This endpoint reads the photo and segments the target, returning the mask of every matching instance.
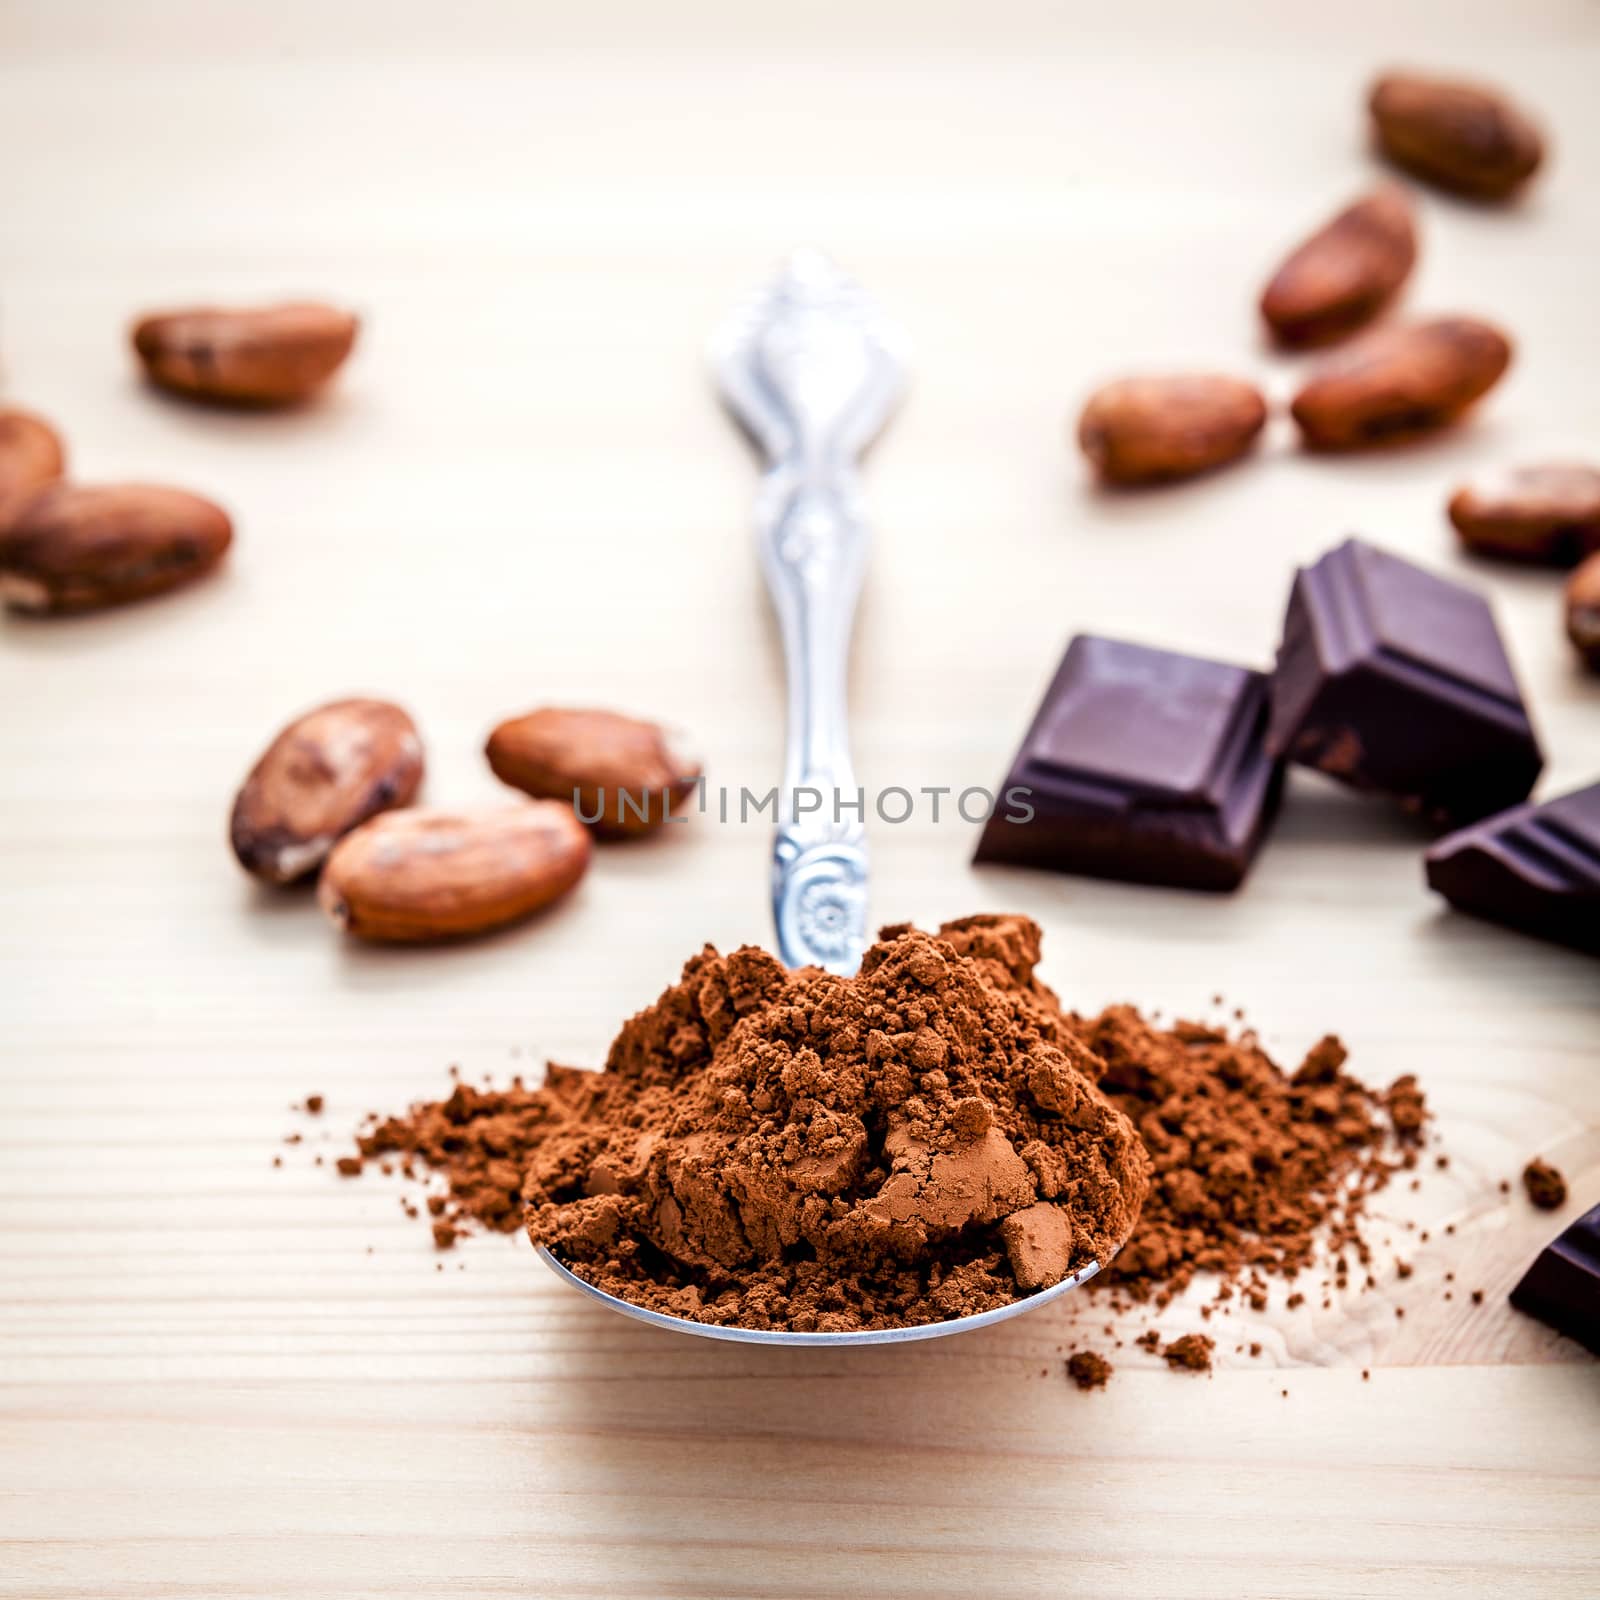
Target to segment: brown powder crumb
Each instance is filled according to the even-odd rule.
[[[1481,1306],[1484,1302],[1485,1295],[1483,1289],[1474,1289],[1471,1294],[1472,1303],[1476,1306]]]
[[[281,1155],[274,1155],[272,1162],[273,1167],[278,1168],[282,1168],[282,1159]]]
[[[1537,1208],[1548,1210],[1557,1209],[1565,1203],[1567,1196],[1567,1188],[1563,1174],[1553,1166],[1536,1157],[1526,1166],[1522,1175],[1523,1184],[1529,1199]]]
[[[1397,1307],[1395,1310],[1395,1315],[1397,1319],[1403,1319],[1406,1313],[1404,1307]]]
[[[447,1249],[453,1246],[460,1232],[455,1225],[449,1221],[441,1219],[434,1222],[432,1228],[432,1234],[435,1245],[438,1249]]]
[[[1286,1308],[1290,1310],[1296,1309],[1305,1302],[1305,1294],[1297,1292],[1290,1295],[1287,1299],[1286,1304]]]
[[[359,1156],[341,1156],[336,1163],[336,1168],[340,1175],[350,1177],[359,1175],[363,1169],[363,1162]]]
[[[311,1115],[320,1115],[324,1108],[324,1097],[320,1094],[311,1094],[306,1097],[304,1104],[305,1111]]]
[[[1502,1179],[1499,1183],[1498,1187],[1501,1194],[1508,1195],[1512,1192],[1512,1186],[1509,1180]]]
[[[1414,1143],[1421,1138],[1427,1117],[1424,1097],[1414,1076],[1406,1075],[1396,1080],[1382,1096],[1395,1133],[1403,1140]]]
[[[1078,1389],[1086,1391],[1104,1387],[1114,1370],[1110,1362],[1097,1353],[1085,1349],[1073,1353],[1068,1359],[1066,1365],[1067,1374]]]
[[[1135,1341],[1136,1345],[1148,1351],[1153,1353],[1159,1349],[1161,1342],[1161,1335],[1157,1329],[1149,1329],[1138,1337]]]
[[[1259,1358],[1262,1352],[1263,1347],[1261,1343],[1257,1342],[1252,1342],[1248,1348],[1249,1355],[1253,1358]]]
[[[1214,1349],[1214,1341],[1205,1335],[1191,1333],[1178,1338],[1164,1348],[1162,1355],[1168,1366],[1174,1370],[1198,1372],[1210,1372],[1212,1368],[1212,1356]]]
[[[1415,1269],[1411,1263],[1397,1260],[1395,1266],[1397,1277],[1402,1280],[1411,1278]]]

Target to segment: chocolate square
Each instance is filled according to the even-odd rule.
[[[975,859],[1130,881],[1212,890],[1232,890],[1242,881],[1280,798],[1283,769],[1263,751],[1267,703],[1265,675],[1245,668],[1097,637],[1074,638],[1027,733],[979,842]]]
[[[1600,1204],[1574,1222],[1542,1251],[1510,1294],[1511,1303],[1600,1355]]]
[[[1461,824],[1503,809],[1527,797],[1543,765],[1541,752],[1488,603],[1475,592],[1353,538],[1296,574],[1271,690],[1272,706],[1267,742],[1270,751],[1363,789],[1387,792],[1439,825]]]
[[[1600,783],[1538,805],[1522,805],[1448,835],[1430,848],[1424,860],[1428,884],[1458,909],[1557,942],[1600,955]]]

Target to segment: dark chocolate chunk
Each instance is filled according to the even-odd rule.
[[[1002,862],[1114,879],[1214,890],[1232,890],[1243,879],[1281,795],[1282,768],[1263,751],[1267,706],[1265,675],[1250,669],[1095,637],[1073,639],[1022,744],[975,854],[978,862]]]
[[[1600,783],[1538,805],[1522,805],[1446,836],[1430,847],[1425,858],[1427,882],[1457,909],[1600,955]]]
[[[1600,1204],[1573,1223],[1542,1251],[1510,1294],[1511,1305],[1536,1317],[1600,1355]]]
[[[1273,682],[1268,750],[1358,787],[1387,792],[1439,825],[1462,824],[1505,808],[1527,797],[1543,765],[1541,752],[1487,601],[1473,591],[1352,538],[1296,574]]]

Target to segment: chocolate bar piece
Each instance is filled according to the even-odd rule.
[[[1536,1317],[1600,1355],[1600,1204],[1573,1223],[1542,1251],[1509,1296],[1513,1306]]]
[[[1481,595],[1353,538],[1296,574],[1273,682],[1267,749],[1360,788],[1387,792],[1441,826],[1470,822],[1526,799],[1542,767],[1542,755],[1490,609]]]
[[[1233,890],[1243,879],[1281,796],[1282,768],[1263,751],[1267,704],[1265,675],[1250,669],[1096,637],[1074,638],[1020,748],[974,858],[1130,881],[1213,890]]]
[[[1433,844],[1425,858],[1428,884],[1460,910],[1600,955],[1600,783],[1538,805],[1526,804],[1462,829]]]

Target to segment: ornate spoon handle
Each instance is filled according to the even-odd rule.
[[[715,351],[724,397],[769,460],[756,507],[760,557],[784,639],[788,681],[787,757],[773,857],[773,904],[781,957],[791,966],[814,964],[842,973],[855,972],[866,942],[867,872],[863,799],[855,783],[848,750],[846,682],[850,634],[868,543],[854,461],[883,424],[902,385],[894,338],[866,293],[819,255],[795,255],[771,285],[756,294],[725,329]]]
[[[781,956],[790,966],[814,962],[832,970],[855,971],[865,944],[867,873],[864,818],[848,750],[846,678],[851,627],[867,551],[867,532],[857,510],[853,471],[838,465],[831,473],[802,475],[780,464],[764,480],[758,513],[761,559],[784,639],[788,689],[786,760],[774,854],[774,910]]]

